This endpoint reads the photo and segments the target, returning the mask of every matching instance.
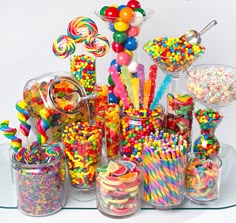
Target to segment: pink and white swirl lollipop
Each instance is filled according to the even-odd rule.
[[[87,17],[82,16],[74,19],[70,22],[67,28],[67,32],[70,37],[75,40],[76,43],[80,43],[84,41],[89,35],[97,34],[98,33],[98,29],[97,26],[93,20]]]
[[[93,34],[95,35],[91,35],[87,36],[87,37],[84,42],[84,46],[87,51],[88,52],[92,54],[96,57],[101,57],[105,55],[109,50],[110,46],[109,41],[106,36],[105,36],[101,34]]]
[[[52,47],[54,55],[60,58],[66,58],[74,53],[76,49],[76,44],[74,40],[70,37],[66,35],[61,35],[55,39]]]

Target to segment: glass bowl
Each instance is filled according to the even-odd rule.
[[[187,72],[187,90],[198,102],[206,107],[211,108],[217,109],[217,108],[226,106],[231,104],[236,97],[236,69],[230,66],[217,64],[204,64],[200,65],[196,65],[190,68]]]

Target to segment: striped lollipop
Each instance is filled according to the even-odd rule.
[[[16,104],[17,116],[18,120],[21,122],[20,126],[20,130],[23,135],[27,138],[27,147],[29,147],[28,137],[30,132],[31,127],[27,122],[30,117],[29,113],[26,108],[27,107],[27,103],[23,100],[21,100],[16,103]]]
[[[40,110],[39,115],[40,113],[40,118],[37,123],[37,129],[38,131],[37,140],[40,145],[42,145],[46,143],[48,139],[48,135],[47,137],[46,132],[49,128],[50,127],[50,123],[49,120],[48,120],[51,115],[52,114],[50,110],[46,108],[44,108]]]
[[[0,130],[3,131],[3,135],[7,138],[11,140],[10,147],[11,145],[11,148],[15,151],[13,152],[17,152],[22,145],[22,140],[19,138],[15,136],[17,131],[17,129],[9,127],[9,120],[5,120],[0,123]]]

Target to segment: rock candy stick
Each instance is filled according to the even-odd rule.
[[[151,88],[149,102],[149,106],[152,102],[154,97],[156,85],[157,72],[157,68],[158,69],[156,64],[154,64],[150,66],[149,77],[149,78],[151,81]]]
[[[137,78],[132,78],[131,80],[131,84],[132,96],[134,108],[137,110],[139,110],[139,79]]]
[[[144,93],[143,104],[143,108],[146,109],[148,108],[149,99],[150,95],[151,87],[151,81],[152,80],[148,79],[146,81],[145,79],[144,86]]]
[[[139,90],[140,100],[140,104],[144,103],[143,102],[144,94],[144,86],[145,78],[144,65],[142,64],[138,64],[137,69],[137,73],[139,80]]]

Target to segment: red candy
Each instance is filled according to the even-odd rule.
[[[133,9],[137,8],[141,8],[141,5],[138,1],[134,0],[130,0],[127,4],[127,6]]]

